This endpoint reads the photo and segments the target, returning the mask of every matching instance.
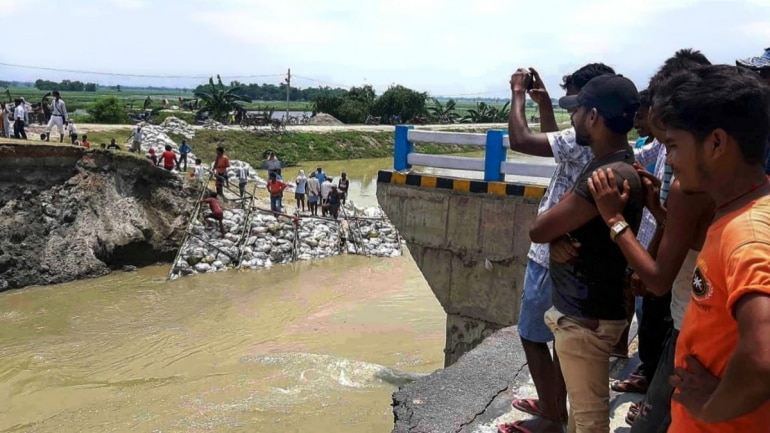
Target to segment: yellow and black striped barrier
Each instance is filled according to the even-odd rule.
[[[519,196],[534,199],[541,199],[545,192],[546,188],[537,186],[530,186],[501,182],[489,182],[481,180],[473,180],[436,176],[419,173],[403,173],[395,171],[385,170],[379,170],[377,180],[378,183],[387,183],[397,185],[404,185],[427,188],[434,188],[468,192],[473,193],[498,195],[501,196]]]

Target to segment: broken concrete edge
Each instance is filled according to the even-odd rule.
[[[488,337],[480,344],[466,353],[450,366],[401,387],[393,395],[394,433],[439,433],[453,432],[460,433],[495,432],[497,424],[527,419],[529,415],[511,409],[511,402],[516,398],[529,398],[537,396],[532,383],[517,328],[513,326],[501,329]],[[640,397],[635,394],[623,394],[612,391],[610,400],[613,431],[624,431],[626,411],[631,403]],[[611,358],[609,376],[611,380],[627,377],[640,363],[632,340],[630,359]],[[630,339],[635,340],[638,328],[636,320],[632,320]]]
[[[524,353],[516,327],[509,327],[496,332],[487,338],[478,346],[465,354],[455,363],[449,367],[435,372],[428,376],[403,386],[393,394],[394,433],[418,432],[425,433],[461,432],[481,418],[489,419],[485,413],[497,396],[509,390],[514,390],[528,383],[529,379]]]

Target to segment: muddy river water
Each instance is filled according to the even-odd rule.
[[[209,274],[165,282],[168,266],[155,266],[128,273],[119,272],[97,279],[0,293],[0,432],[388,432],[392,427],[391,394],[405,381],[443,366],[444,313],[405,247],[405,255],[394,260],[347,256],[256,271]],[[388,159],[323,162],[326,173],[336,176],[345,169],[351,178],[351,197],[359,205],[375,205],[376,170],[391,165]]]

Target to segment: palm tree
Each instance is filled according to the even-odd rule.
[[[475,109],[469,109],[467,115],[462,118],[462,121],[466,123],[488,123],[503,122],[507,120],[510,114],[510,107],[509,109],[510,102],[507,102],[500,108],[490,105],[485,102],[477,102]]]
[[[452,99],[448,100],[444,106],[438,99],[434,98],[432,100],[434,105],[428,108],[429,111],[433,120],[443,124],[448,124],[455,123],[459,117],[459,114],[455,112],[456,108],[456,102]]]
[[[213,83],[213,78],[209,78],[209,85],[201,90],[194,92],[195,96],[200,99],[200,108],[198,113],[208,112],[210,117],[219,121],[226,121],[229,113],[235,110],[243,110],[242,105],[238,102],[251,102],[250,99],[238,93],[243,87],[237,86],[228,87],[224,86],[219,75],[217,75],[217,84]]]

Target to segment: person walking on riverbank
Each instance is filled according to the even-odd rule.
[[[25,126],[26,110],[23,103],[22,99],[17,98],[14,102],[15,102],[14,115],[14,138],[18,139],[22,139],[26,140],[27,136],[25,130]]]
[[[51,105],[51,117],[46,127],[46,141],[50,141],[50,132],[55,125],[60,135],[60,142],[63,142],[64,136],[64,127],[68,122],[68,116],[65,102],[61,99],[59,91],[53,91],[53,95],[54,99]]]
[[[306,190],[308,180],[305,174],[304,170],[299,170],[296,180],[295,196],[297,211],[298,211],[305,212],[305,200]]]
[[[314,216],[318,216],[318,205],[320,198],[320,184],[316,176],[316,172],[312,172],[309,177],[307,183],[308,206],[310,213]]]
[[[214,163],[214,171],[216,179],[216,193],[224,198],[223,186],[229,187],[228,170],[230,166],[229,158],[225,156],[223,146],[216,147],[216,157]]]
[[[243,200],[245,196],[246,192],[246,187],[248,182],[249,174],[249,170],[246,165],[242,165],[237,168],[236,172],[239,184],[238,183],[239,188],[239,192],[241,200]]]
[[[282,181],[277,179],[277,176],[275,172],[271,172],[269,175],[269,179],[266,188],[268,190],[270,197],[270,204],[272,212],[282,212],[282,197],[283,191],[287,188],[287,184]]]
[[[130,151],[134,153],[141,153],[141,145],[143,137],[143,133],[141,124],[139,124],[134,130],[129,138],[132,142]]]
[[[221,206],[217,198],[217,192],[211,192],[208,197],[200,201],[203,204],[208,204],[210,208],[210,213],[204,215],[204,222],[205,220],[208,228],[212,227],[208,224],[208,220],[212,220],[218,222],[221,234],[224,238],[225,230],[223,224],[223,211]]]
[[[187,172],[188,165],[187,164],[188,158],[188,154],[192,152],[192,149],[187,142],[183,139],[179,148],[179,159],[178,166],[183,171]]]

